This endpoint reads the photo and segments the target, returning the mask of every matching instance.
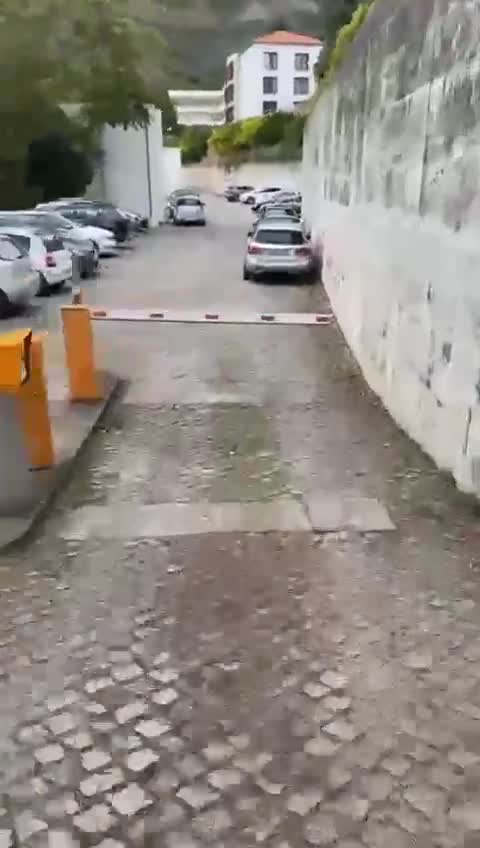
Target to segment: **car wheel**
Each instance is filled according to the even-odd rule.
[[[39,274],[39,286],[37,290],[37,296],[41,297],[45,296],[49,296],[50,292],[50,287],[46,279],[43,274]]]
[[[67,280],[63,280],[59,282],[55,284],[54,284],[50,287],[52,291],[56,292],[60,292],[64,287]]]
[[[0,318],[4,318],[8,317],[11,311],[11,305],[8,296],[0,289]]]
[[[243,280],[248,281],[251,279],[251,275],[246,266],[244,266],[243,269]]]

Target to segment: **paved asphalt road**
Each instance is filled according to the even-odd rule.
[[[98,325],[95,332],[101,362],[125,378],[124,391],[93,438],[50,517],[27,544],[0,560],[0,846],[159,846],[167,848],[206,846],[293,848],[308,845],[344,848],[455,848],[480,845],[480,620],[478,508],[459,494],[397,429],[364,385],[337,328]],[[241,280],[242,252],[250,212],[212,198],[207,230],[167,230],[146,236],[123,259],[110,261],[97,282],[84,287],[91,303],[132,307],[307,311],[326,306],[321,288],[248,284]],[[312,532],[302,505],[315,498],[329,515],[346,496],[380,501],[397,527],[393,532]],[[36,325],[49,326],[55,343],[59,297],[42,303]],[[361,517],[367,517],[369,501],[359,500]]]

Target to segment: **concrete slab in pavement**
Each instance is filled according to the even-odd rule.
[[[23,538],[42,515],[70,473],[73,462],[77,456],[114,395],[119,384],[118,379],[111,375],[104,375],[105,395],[100,402],[92,404],[70,403],[66,384],[58,380],[52,382],[49,405],[50,415],[52,424],[56,463],[53,468],[28,472],[21,481],[21,491],[16,493],[16,498],[9,509],[6,505],[6,499],[2,498],[2,514],[0,514],[0,550]]]

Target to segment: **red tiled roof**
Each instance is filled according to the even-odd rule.
[[[323,43],[317,38],[301,34],[280,30],[258,37],[255,41],[255,43],[267,44],[288,45],[319,46]]]

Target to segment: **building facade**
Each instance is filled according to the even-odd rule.
[[[186,126],[218,126],[224,123],[225,115],[223,90],[170,90],[169,95],[177,113],[178,124]]]
[[[315,86],[315,67],[322,49],[322,42],[314,37],[283,31],[277,31],[260,37],[244,53],[231,55],[227,58],[224,90],[225,122],[230,122],[280,111],[291,112],[301,108],[312,94]]]

